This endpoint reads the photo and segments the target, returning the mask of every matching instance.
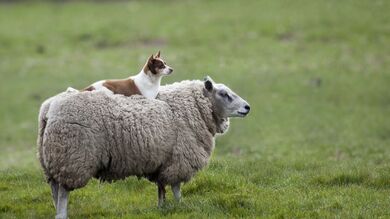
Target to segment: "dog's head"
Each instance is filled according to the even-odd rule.
[[[173,72],[173,68],[172,68],[166,64],[166,63],[160,56],[160,51],[154,55],[152,55],[148,58],[147,62],[144,67],[144,72],[150,76],[159,77],[171,74]]]

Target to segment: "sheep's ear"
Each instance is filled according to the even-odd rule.
[[[160,58],[160,50],[156,53],[155,58]]]
[[[204,84],[207,91],[211,92],[213,89],[213,82],[209,76],[206,76],[205,81],[204,79]]]
[[[210,80],[208,81],[210,81],[214,84],[215,83],[211,77],[207,75],[207,76],[204,77],[204,81]]]

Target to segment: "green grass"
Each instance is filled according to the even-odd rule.
[[[46,218],[55,216],[49,187],[45,182],[36,157],[37,115],[41,101],[71,86],[79,89],[102,78],[122,78],[138,72],[148,55],[160,49],[168,64],[175,68],[174,74],[162,81],[168,83],[185,79],[201,79],[208,73],[215,81],[225,83],[248,101],[252,110],[248,118],[232,120],[229,132],[217,140],[216,147],[209,166],[194,177],[191,182],[183,186],[183,202],[175,203],[170,192],[165,206],[158,210],[156,188],[152,183],[132,177],[112,184],[101,184],[95,179],[86,187],[70,193],[69,218],[152,218],[156,217],[189,218],[260,217],[285,218],[390,218],[390,14],[389,1],[354,0],[338,1],[283,0],[223,1],[167,1],[138,1],[107,3],[84,2],[48,3],[37,1],[14,4],[0,3],[0,218]]]

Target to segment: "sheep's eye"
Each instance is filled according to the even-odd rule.
[[[230,95],[226,94],[226,96],[229,102],[232,102],[233,99],[232,98]]]
[[[224,99],[225,97],[230,103],[232,101],[232,97],[226,92],[220,92],[220,97],[221,95]]]

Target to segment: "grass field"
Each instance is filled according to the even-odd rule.
[[[0,218],[46,218],[55,216],[49,188],[45,181],[36,156],[37,112],[43,100],[71,86],[81,88],[99,79],[126,77],[139,71],[147,56],[160,49],[167,62],[176,69],[172,76],[164,79],[163,84],[186,79],[201,79],[207,74],[231,87],[251,104],[251,114],[244,119],[232,119],[230,132],[219,138],[209,166],[183,186],[183,202],[175,203],[170,192],[165,206],[158,210],[155,184],[132,177],[112,184],[101,184],[95,179],[86,187],[70,194],[69,218],[152,218],[156,217],[191,218],[257,217],[284,218],[390,218],[390,1],[381,0],[312,1],[308,0],[198,1],[177,1],[86,2],[54,3],[30,2],[0,3]]]

